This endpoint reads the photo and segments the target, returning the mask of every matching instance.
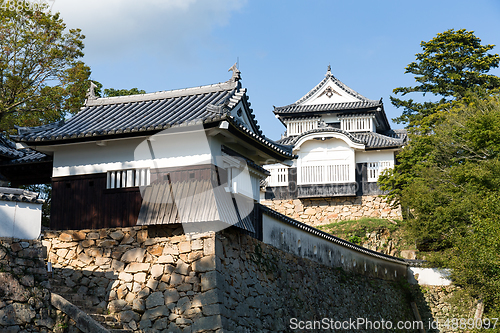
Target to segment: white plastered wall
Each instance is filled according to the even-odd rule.
[[[134,168],[157,168],[212,163],[212,148],[204,130],[192,132],[156,134],[149,142],[146,137],[105,141],[62,145],[50,147],[54,151],[53,177],[58,177],[100,173],[115,170],[120,170]]]
[[[305,175],[303,177],[301,172],[308,172],[303,167],[317,165],[333,164],[348,165],[349,173],[349,182],[355,182],[355,150],[348,145],[347,143],[340,139],[330,138],[332,139],[320,140],[316,140],[314,139],[303,143],[297,153],[299,157],[297,161],[298,173],[298,182],[301,183],[308,182],[303,179],[310,178]]]
[[[41,211],[42,204],[40,203],[17,202],[13,201],[2,201],[0,203],[0,237],[10,237],[29,240],[36,239],[39,237],[41,230],[41,219],[42,209]]]
[[[104,173],[108,171],[147,168],[153,169],[160,168],[212,164],[225,168],[222,158],[221,147],[224,143],[224,139],[216,136],[209,136],[201,126],[198,130],[186,132],[163,131],[153,136],[149,139],[145,137],[114,140],[43,147],[46,152],[49,148],[53,153],[54,158],[53,171],[53,177],[61,177],[100,173]],[[245,163],[241,168],[241,173],[238,173],[238,193],[251,197],[258,201],[260,196],[259,187],[261,175],[253,170],[248,168]]]
[[[394,163],[394,151],[390,150],[391,151],[382,150],[384,151],[359,151],[356,153],[356,157],[355,159],[356,163],[380,162],[385,161],[393,161]]]
[[[328,139],[326,140],[311,140],[302,144],[299,151],[298,150],[299,159],[304,162],[311,162],[344,161],[350,164],[354,164],[355,158],[355,153],[353,148],[349,147],[347,143],[339,139]]]
[[[383,279],[391,280],[395,280],[407,277],[407,265],[403,262],[397,262],[374,256],[353,249],[347,246],[339,244],[292,225],[279,220],[265,213],[263,215],[263,242],[286,252],[309,259],[328,266],[337,267],[342,267],[344,270]]]

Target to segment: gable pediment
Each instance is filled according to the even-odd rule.
[[[336,105],[354,105],[362,103],[378,103],[378,101],[374,101],[367,98],[350,88],[334,76],[331,72],[330,66],[328,69],[324,79],[305,95],[294,103],[292,105],[299,107],[304,107],[320,105],[329,105],[333,107]]]

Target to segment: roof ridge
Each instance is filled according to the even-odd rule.
[[[312,110],[313,111],[320,109],[325,108],[332,105],[350,107],[354,108],[367,107],[365,106],[371,107],[380,105],[380,101],[374,100],[369,100],[367,101],[348,102],[332,103],[325,103],[319,104],[303,105],[291,104],[279,107],[274,107],[274,112],[277,111],[289,108]]]
[[[207,85],[178,89],[169,90],[150,93],[133,95],[110,97],[91,99],[87,99],[85,106],[94,106],[118,104],[127,103],[147,101],[169,98],[179,97],[197,94],[209,93],[211,92],[236,89],[241,87],[239,81],[228,80],[228,81]]]
[[[400,142],[401,141],[405,141],[401,138],[397,138],[387,135],[375,132],[359,132],[356,134],[366,134],[381,137]]]

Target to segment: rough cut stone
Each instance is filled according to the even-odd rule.
[[[138,273],[134,275],[134,281],[142,284],[145,283],[146,279],[146,273],[142,272],[140,273]]]
[[[216,288],[217,278],[217,271],[213,270],[215,271],[210,271],[205,273],[201,275],[201,291],[205,291]]]
[[[204,238],[203,251],[205,256],[207,256],[215,254],[215,245],[214,238],[206,238],[205,240]]]
[[[99,239],[100,237],[99,233],[95,232],[91,232],[93,233],[88,233],[86,238],[88,239],[95,240],[95,239]]]
[[[165,289],[164,296],[165,304],[167,305],[171,303],[174,303],[178,301],[180,297],[179,292],[175,289],[167,289],[166,291]]]
[[[140,320],[140,315],[135,312],[131,310],[126,310],[128,311],[123,311],[118,314],[118,320],[123,323],[128,323],[133,320],[136,321]]]
[[[146,308],[149,309],[165,304],[165,301],[163,293],[159,292],[153,292],[146,300]]]
[[[211,255],[206,257],[205,257],[193,262],[192,267],[193,265],[193,270],[196,272],[205,272],[210,271],[215,269],[215,255]]]
[[[188,242],[183,242],[179,243],[178,248],[179,246],[179,253],[187,253],[191,251],[191,245],[190,241],[186,241]]]
[[[163,274],[164,266],[162,265],[153,265],[151,269],[151,276],[155,279],[159,279]]]
[[[125,271],[129,273],[146,272],[149,270],[150,266],[150,264],[148,263],[131,263],[126,267]]]
[[[216,315],[221,314],[220,309],[221,304],[209,304],[211,305],[206,305],[202,307],[202,309],[203,315],[208,316]]]
[[[9,273],[4,272],[0,274],[0,295],[2,300],[11,300],[15,301],[24,302],[28,299],[26,299],[27,290],[19,283],[17,279],[15,279],[13,275]]]
[[[158,318],[163,317],[168,317],[170,312],[168,308],[164,305],[150,309],[146,310],[142,316],[141,320],[149,320],[154,321]]]
[[[15,309],[12,304],[0,309],[0,325],[5,326],[15,325],[17,324],[16,315]]]
[[[179,274],[175,273],[172,273],[170,277],[170,286],[174,287],[182,284],[183,280],[183,276]]]
[[[120,300],[114,300],[108,303],[108,310],[112,313],[116,313],[121,311],[127,304],[128,303],[124,300]]]
[[[108,235],[114,240],[119,241],[123,239],[125,234],[124,233],[123,231],[119,230],[112,232]]]
[[[174,263],[174,259],[173,259],[172,255],[164,255],[159,257],[157,263],[160,264]]]
[[[190,266],[181,260],[178,260],[175,272],[184,275],[188,275],[190,271]]]
[[[194,321],[193,325],[192,326],[192,331],[193,333],[209,331],[216,330],[222,328],[221,317],[217,315],[216,316],[202,317],[201,317]]]
[[[120,272],[124,270],[126,264],[120,261],[116,260],[113,259],[111,265],[111,269],[116,272]]]
[[[34,277],[33,275],[25,275],[21,277],[20,283],[23,285],[27,287],[33,287],[35,282]]]
[[[84,253],[82,253],[77,257],[79,261],[83,262],[84,264],[89,265],[93,260],[94,259]]]
[[[203,250],[203,240],[201,239],[196,239],[191,242],[191,247],[193,251],[199,250]]]
[[[148,237],[148,233],[147,230],[142,230],[138,231],[136,236],[137,238],[137,242],[142,243],[146,241]]]
[[[191,308],[191,303],[189,299],[189,297],[184,297],[180,299],[179,300],[177,303],[177,309],[179,310],[180,314],[182,314],[186,311]]]
[[[125,272],[120,272],[118,277],[120,281],[129,282],[133,281],[133,275]]]
[[[64,232],[59,235],[59,239],[64,242],[69,242],[73,240],[73,236],[71,234]]]
[[[145,311],[146,307],[145,300],[141,299],[134,299],[132,303],[132,309],[137,312],[142,313]],[[137,318],[136,322],[138,320]]]
[[[147,251],[152,255],[157,256],[157,257],[162,255],[163,251],[163,246],[155,245],[148,247]]]
[[[192,304],[193,306],[197,307],[201,307],[205,305],[212,304],[220,302],[219,301],[216,289],[213,289],[206,292],[200,294],[196,294],[193,299]]]

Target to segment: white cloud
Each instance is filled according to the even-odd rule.
[[[80,28],[86,37],[85,43],[86,47],[85,53],[93,58],[97,52],[101,56],[117,59],[132,54],[146,54],[152,56],[183,58],[193,56],[196,44],[210,44],[210,32],[217,26],[224,26],[228,23],[233,12],[239,10],[247,0],[94,0],[77,1],[73,0],[55,0],[52,11],[59,11],[68,28]]]

